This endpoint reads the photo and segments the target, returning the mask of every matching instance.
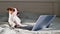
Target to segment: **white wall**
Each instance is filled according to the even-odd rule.
[[[3,20],[0,18],[1,19],[0,22],[2,20],[3,21],[4,19],[4,21],[7,20],[7,16],[5,19],[4,15],[5,16],[7,12],[6,9],[9,7],[17,7],[20,11],[24,11],[23,17],[27,18],[26,16],[28,16],[28,18],[32,19],[36,20],[34,19],[36,19],[38,15],[36,16],[34,15],[39,14],[55,14],[59,16],[60,12],[58,10],[58,5],[57,1],[53,0],[43,0],[45,1],[41,0],[35,0],[37,1],[28,0],[30,1],[22,0],[17,1],[19,0],[16,1],[10,0],[11,1],[0,0],[0,16],[1,14],[3,16]],[[30,13],[25,13],[28,12]]]
[[[2,14],[3,13],[4,14],[6,12],[6,10],[8,7],[17,7],[20,11],[30,12],[30,13],[36,13],[36,14],[55,14],[58,15],[59,12],[58,12],[58,5],[57,2],[55,0],[35,0],[34,2],[33,0],[29,0],[28,2],[27,0],[17,0],[17,1],[10,0],[10,1],[0,0],[0,14]],[[37,1],[37,2],[36,1]]]
[[[15,7],[19,8],[20,11],[24,10],[25,11],[34,12],[32,13],[36,12],[34,13],[41,13],[39,14],[43,13],[46,13],[47,11],[48,14],[52,14],[50,13],[54,14],[52,13],[57,11],[57,5],[56,7],[57,4],[53,2],[0,2],[0,11],[4,11],[2,12],[6,11],[6,8],[9,7]]]

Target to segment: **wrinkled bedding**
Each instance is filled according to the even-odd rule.
[[[31,31],[18,28],[16,28],[12,29],[11,26],[10,28],[8,24],[2,24],[4,25],[0,25],[0,34],[59,34],[60,32],[60,30],[45,30],[35,31]]]

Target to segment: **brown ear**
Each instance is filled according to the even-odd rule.
[[[10,7],[6,9],[9,11],[10,9],[10,11],[14,11],[16,10],[12,8],[14,7]]]

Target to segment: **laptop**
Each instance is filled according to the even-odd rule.
[[[45,28],[49,28],[50,25],[54,19],[55,19],[56,15],[40,15],[36,22],[35,21],[36,25],[35,23],[34,26],[29,25],[24,27],[20,27],[21,29],[25,29],[33,31],[37,31],[42,29]]]

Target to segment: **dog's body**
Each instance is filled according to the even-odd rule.
[[[13,8],[16,10],[12,13],[13,14],[9,13],[9,17],[8,21],[11,27],[15,27],[13,26],[18,25],[20,26],[21,25],[21,21],[19,17],[17,16],[17,12],[18,12],[16,8]]]

